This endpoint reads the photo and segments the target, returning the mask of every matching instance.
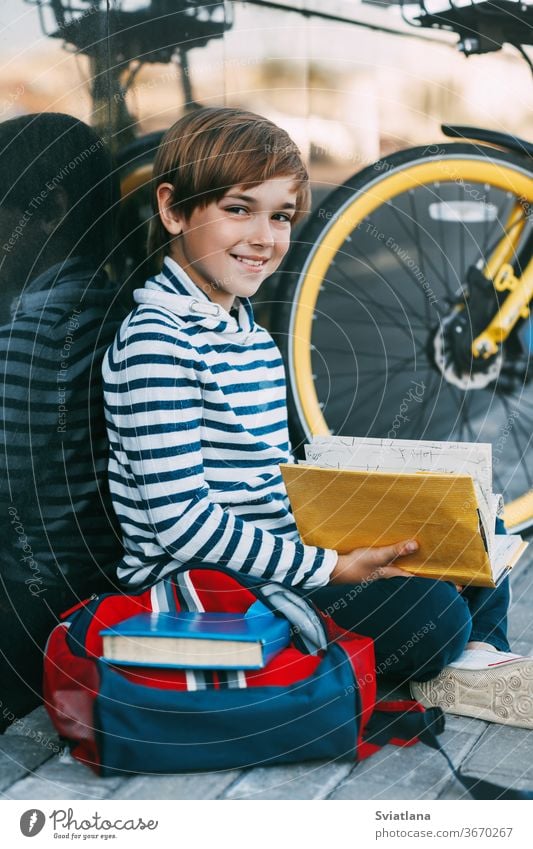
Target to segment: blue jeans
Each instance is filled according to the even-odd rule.
[[[486,642],[503,651],[510,651],[507,639],[507,613],[509,602],[509,582],[507,578],[496,588],[469,587],[460,592],[449,582],[416,577],[407,578],[397,577],[375,581],[364,585],[329,585],[305,593],[319,608],[329,614],[341,627],[374,638],[377,672],[399,681],[411,679],[423,681],[436,676],[443,667],[457,658],[471,639]],[[497,532],[505,532],[502,523],[497,526]]]

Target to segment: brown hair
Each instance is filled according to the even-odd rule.
[[[159,217],[156,190],[161,183],[168,182],[174,186],[173,205],[188,218],[197,207],[204,207],[223,196],[232,186],[241,185],[249,188],[276,177],[293,176],[298,185],[294,224],[307,212],[310,205],[309,176],[300,152],[287,133],[265,117],[239,108],[221,107],[203,107],[182,117],[164,135],[155,158],[152,182],[152,198],[154,217],[151,223],[148,248],[151,256],[163,253],[171,238]]]

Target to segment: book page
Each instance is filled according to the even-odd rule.
[[[311,444],[305,446],[306,460],[313,462],[322,461],[329,467],[344,467],[355,468],[366,471],[401,471],[405,472],[428,471],[444,473],[467,474],[475,479],[488,497],[492,492],[492,452],[490,443],[475,443],[420,440],[384,439],[365,437],[314,436]]]
[[[499,534],[494,536],[494,542],[491,563],[494,579],[497,584],[501,575],[514,566],[519,557],[527,546],[519,535],[511,535]]]
[[[475,443],[422,440],[384,439],[365,437],[342,437],[327,435],[313,437],[311,444],[305,446],[306,461],[322,467],[353,469],[362,471],[401,472],[407,473],[426,472],[470,475],[473,479],[477,497],[480,519],[489,554],[491,553],[496,514],[492,494],[492,446],[488,443]]]
[[[503,518],[504,512],[504,502],[502,494],[491,494],[491,504],[492,510],[494,517]]]

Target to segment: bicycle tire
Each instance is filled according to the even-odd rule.
[[[521,514],[506,513],[510,525],[525,527],[533,520],[533,480],[531,435],[533,431],[532,324],[522,319],[511,335],[499,374],[482,389],[457,389],[434,367],[431,345],[460,289],[464,289],[466,270],[486,254],[502,232],[507,212],[519,197],[532,208],[531,160],[506,151],[462,142],[407,149],[364,169],[328,195],[318,207],[294,244],[280,273],[271,326],[287,366],[289,422],[295,455],[302,456],[302,443],[316,433],[401,438],[489,441],[493,443],[495,482]],[[518,377],[511,381],[518,345],[524,349]],[[459,210],[457,220],[444,221],[446,207]],[[410,381],[424,388],[423,399],[409,391]],[[465,221],[469,192],[470,201],[474,222]],[[510,393],[504,389],[509,382],[515,387]],[[514,344],[515,360],[508,353]],[[430,291],[435,299],[430,308]]]

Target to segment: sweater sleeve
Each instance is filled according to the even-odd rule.
[[[144,357],[124,356],[121,363],[110,362],[110,373],[119,370],[113,381],[105,380],[105,407],[110,429],[111,452],[115,454],[121,468],[128,470],[129,481],[114,480],[110,465],[110,480],[115,499],[125,499],[134,485],[158,545],[174,559],[156,572],[143,575],[143,585],[162,578],[183,564],[196,567],[215,563],[261,580],[274,580],[289,586],[296,585],[309,588],[326,585],[338,558],[337,551],[309,546],[276,535],[238,517],[210,498],[210,490],[205,478],[201,446],[202,402],[201,364],[184,356],[177,356],[175,347],[159,343]]]

